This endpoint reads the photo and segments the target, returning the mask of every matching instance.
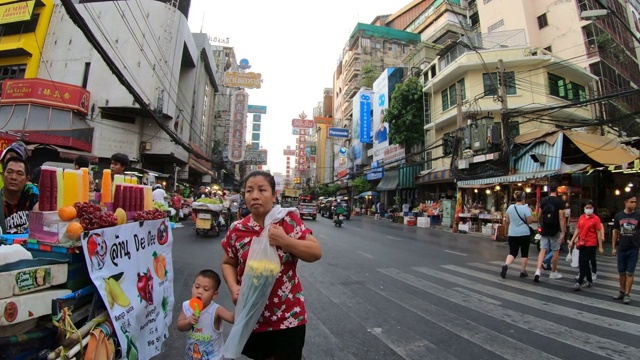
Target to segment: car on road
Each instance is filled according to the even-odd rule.
[[[320,214],[321,216],[330,218],[331,211],[331,207],[333,203],[336,199],[334,198],[326,198],[328,199],[324,199],[320,205]]]
[[[298,206],[299,213],[301,218],[307,217],[311,217],[315,221],[317,217],[317,209],[315,204],[313,203],[300,203]]]

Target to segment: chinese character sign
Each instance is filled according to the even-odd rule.
[[[105,304],[122,348],[122,358],[135,359],[149,359],[160,353],[163,342],[168,338],[174,303],[173,288],[174,270],[172,262],[172,245],[173,241],[168,219],[144,221],[141,226],[138,222],[92,231],[82,239],[82,247],[91,278]]]
[[[0,104],[25,104],[30,103],[71,110],[87,115],[89,110],[90,94],[87,90],[79,86],[43,79],[33,78],[31,79],[7,79],[2,82],[2,95],[0,99]]]
[[[246,120],[248,108],[248,93],[242,90],[239,90],[232,94],[231,105],[231,127],[229,135],[229,152],[228,157],[231,162],[241,162],[244,158],[246,140],[245,138],[247,122]]]

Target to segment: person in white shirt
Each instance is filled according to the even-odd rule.
[[[161,184],[157,184],[152,188],[154,189],[152,193],[152,199],[155,203],[155,201],[162,203],[166,206],[168,205],[166,200],[167,196],[167,195]]]

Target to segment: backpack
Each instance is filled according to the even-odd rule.
[[[549,197],[547,197],[540,202],[542,207],[541,214],[541,226],[544,233],[551,235],[557,233],[560,229],[559,210],[561,209],[556,209]]]

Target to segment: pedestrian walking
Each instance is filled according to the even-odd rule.
[[[536,271],[533,281],[539,283],[544,259],[548,249],[551,249],[553,256],[551,261],[552,271],[549,276],[550,279],[561,279],[562,275],[558,273],[557,268],[560,245],[564,240],[566,228],[565,206],[565,202],[557,196],[557,185],[549,184],[549,195],[541,201],[539,221],[541,226],[540,253],[539,251]]]
[[[269,243],[277,249],[281,264],[279,273],[257,324],[244,324],[253,330],[242,351],[244,355],[252,359],[279,359],[301,360],[305,339],[307,316],[302,286],[297,273],[298,260],[314,262],[321,258],[322,251],[319,243],[302,221],[296,211],[289,211],[283,214],[285,210],[276,205],[275,178],[270,173],[262,171],[254,171],[245,178],[243,186],[246,201],[250,215],[234,223],[221,244],[224,251],[222,266],[222,272],[235,305],[241,293],[241,280],[245,270],[252,243],[267,226]],[[274,217],[278,220],[273,223],[264,223]],[[244,295],[251,299],[252,294]],[[235,326],[239,326],[237,317]]]
[[[525,204],[526,194],[524,191],[515,191],[514,196],[516,203],[508,207],[505,216],[505,225],[508,226],[508,232],[509,254],[506,258],[505,263],[502,267],[500,275],[505,278],[508,270],[508,266],[512,264],[520,251],[521,257],[521,268],[520,277],[523,278],[528,276],[526,269],[528,261],[528,256],[530,244],[531,232],[529,225],[534,219],[528,205]]]
[[[588,288],[592,286],[593,279],[592,270],[590,266],[590,259],[596,255],[596,248],[600,253],[604,253],[603,246],[604,230],[599,217],[594,214],[594,206],[592,201],[588,201],[585,205],[584,212],[580,217],[577,224],[575,232],[567,247],[570,253],[574,243],[579,252],[579,276],[572,288],[574,291],[578,291],[583,287]],[[582,284],[586,277],[587,282]]]
[[[636,213],[637,201],[637,197],[629,192],[625,197],[625,209],[614,216],[614,228],[612,238],[612,254],[617,256],[617,263],[619,278],[620,289],[618,294],[613,297],[616,300],[622,300],[625,305],[631,302],[630,294],[634,278],[634,274],[638,259],[638,255],[640,247],[640,214]]]

